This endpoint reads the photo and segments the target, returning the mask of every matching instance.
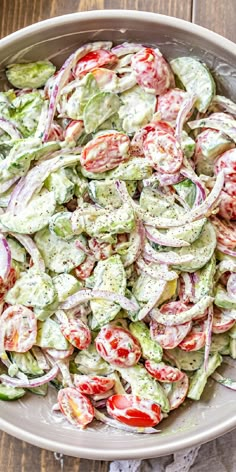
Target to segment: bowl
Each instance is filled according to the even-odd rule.
[[[85,431],[79,431],[55,412],[52,416],[51,409],[56,399],[56,393],[51,387],[46,398],[29,395],[15,402],[0,402],[0,428],[11,435],[40,447],[77,457],[104,460],[148,458],[169,454],[181,449],[209,441],[229,431],[236,427],[236,414],[234,400],[235,393],[210,380],[200,402],[188,401],[161,423],[161,433],[154,435],[135,435],[108,428],[101,424],[88,427]],[[204,61],[214,73],[220,92],[236,100],[236,45],[222,37],[206,29],[179,19],[151,13],[120,10],[108,10],[72,14],[50,19],[23,29],[14,33],[0,41],[0,62],[1,66],[0,81],[2,86],[5,80],[3,70],[6,64],[23,60],[29,61],[49,58],[59,67],[71,52],[84,43],[101,39],[112,39],[116,44],[127,40],[152,45],[157,45],[168,59],[182,55],[191,55]],[[230,375],[229,366],[225,371]]]

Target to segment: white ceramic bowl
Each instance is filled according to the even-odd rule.
[[[133,435],[99,425],[88,428],[82,432],[73,427],[55,413],[51,415],[51,408],[56,398],[56,393],[52,388],[46,398],[29,395],[15,402],[0,402],[0,428],[10,434],[37,446],[66,454],[83,458],[108,460],[117,459],[154,457],[168,454],[181,449],[206,442],[235,428],[236,424],[235,393],[219,385],[210,380],[202,398],[199,402],[188,401],[161,423],[162,434],[157,435]],[[232,98],[236,99],[236,45],[220,36],[199,26],[174,18],[150,13],[119,10],[110,10],[71,14],[47,20],[16,32],[0,41],[0,62],[2,66],[15,61],[51,58],[57,66],[61,65],[67,56],[81,44],[99,39],[111,39],[115,42],[134,41],[150,45],[157,45],[168,58],[184,55],[196,56],[204,61],[214,71],[220,90]],[[0,82],[4,81],[4,72],[0,73]]]

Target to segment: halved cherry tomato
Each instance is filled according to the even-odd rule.
[[[158,424],[161,420],[161,410],[160,406],[150,400],[146,399],[133,395],[126,395],[128,394],[121,395],[117,394],[112,396],[108,399],[106,404],[107,410],[110,416],[119,421],[130,426],[141,427],[152,427]]]
[[[70,423],[76,426],[84,427],[92,421],[94,417],[94,409],[92,404],[88,398],[84,395],[79,392],[76,388],[68,387],[67,388],[61,389],[58,393],[58,401],[61,412],[64,414]]]
[[[153,319],[150,323],[150,330],[152,339],[156,341],[165,349],[172,349],[178,346],[180,342],[184,339],[190,330],[193,323],[189,322],[180,325],[170,326],[166,326],[162,324],[158,323]]]
[[[118,166],[122,162],[126,161],[129,157],[129,150],[130,142],[129,138],[125,134],[118,132],[101,135],[95,138],[90,141],[83,149],[81,156],[81,165],[88,171],[101,173],[112,169]]]
[[[174,134],[174,129],[170,124],[165,122],[166,121],[156,121],[148,124],[136,132],[131,142],[131,144],[130,151],[132,155],[137,155],[140,157],[144,157],[144,151],[143,147],[144,143],[147,138],[149,133],[151,132],[158,131],[162,131],[169,134]]]
[[[94,255],[95,259],[98,260],[104,260],[111,256],[112,254],[112,246],[110,243],[102,242],[99,241],[95,238],[91,238],[88,242],[89,247]]]
[[[28,351],[35,344],[37,335],[37,321],[34,312],[28,308],[27,308],[22,305],[16,305],[12,306],[9,306],[2,314],[0,318],[0,330],[3,335],[4,342],[4,346],[5,350],[9,351],[13,351],[21,353]]]
[[[235,320],[231,318],[224,314],[224,312],[219,309],[220,308],[214,307],[214,314],[212,328],[212,332],[215,334],[223,333],[227,331],[233,327],[235,322]]]
[[[111,90],[112,85],[116,86],[117,82],[117,76],[115,71],[100,67],[100,68],[93,69],[91,73],[94,77],[98,85],[101,90],[105,90],[106,86],[110,86],[108,90]]]
[[[218,158],[216,163],[215,166],[215,173],[217,174],[222,170],[224,170],[224,174],[225,182],[229,181],[236,182],[236,149],[234,148],[225,152]]]
[[[95,340],[95,345],[97,350],[101,357],[111,364],[116,366],[123,367],[130,367],[136,364],[141,356],[141,349],[139,344],[136,338],[127,330],[123,328],[111,325],[109,325],[102,328],[99,333]]]
[[[211,216],[211,221],[215,227],[217,236],[217,241],[230,249],[234,249],[236,245],[236,227],[235,223],[224,222],[215,216],[214,216],[212,218]]]
[[[236,220],[236,200],[235,196],[232,196],[225,192],[226,191],[221,191],[221,195],[219,205],[219,212],[218,214],[226,220]],[[236,184],[233,185],[236,186]]]
[[[67,126],[64,133],[65,135],[65,141],[68,143],[72,142],[76,142],[80,137],[82,134],[84,130],[84,125],[83,120],[72,120]]]
[[[157,363],[153,361],[149,360],[145,360],[145,367],[148,372],[156,379],[160,382],[164,382],[169,383],[176,382],[183,378],[184,374],[183,372],[182,372],[178,369],[169,365],[165,365],[164,363]]]
[[[171,387],[171,391],[167,394],[171,410],[178,408],[184,401],[187,395],[189,386],[189,381],[188,376],[184,373],[183,377],[177,382],[173,383]]]
[[[59,123],[53,122],[51,126],[49,135],[48,140],[49,141],[63,141],[64,139],[64,132],[63,128],[58,124]]]
[[[149,90],[153,93],[160,95],[164,93],[171,86],[173,82],[173,75],[171,70],[168,64],[164,58],[161,54],[157,49],[147,48],[143,48],[137,53],[132,57],[131,64],[133,70],[134,70],[136,78],[138,84],[145,89]]]
[[[85,261],[75,268],[75,273],[76,277],[82,280],[84,280],[90,276],[92,272],[96,261],[94,257],[88,255],[85,260]]]
[[[191,330],[184,339],[180,342],[178,347],[185,351],[195,351],[201,349],[205,344],[206,339],[205,326],[205,321],[198,321],[200,322],[195,322]]]
[[[174,174],[179,170],[182,164],[183,160],[183,154],[180,146],[178,142],[174,136],[163,131],[155,131],[149,133],[144,143],[144,151],[145,157],[149,159],[153,168],[162,173]]]
[[[91,333],[87,325],[80,320],[78,319],[68,319],[68,321],[64,323],[60,323],[60,327],[61,331],[64,336],[72,345],[81,350],[85,349],[90,345],[91,341]]]
[[[95,395],[99,394],[104,393],[112,389],[115,383],[113,379],[106,377],[101,376],[79,375],[75,374],[77,375],[74,375],[74,384],[79,391],[84,394],[89,395]]]
[[[118,57],[114,54],[108,50],[100,49],[101,50],[92,51],[88,53],[82,58],[80,59],[76,65],[74,72],[75,77],[80,77],[98,67],[110,67],[117,63],[118,61]]]
[[[163,94],[158,97],[157,107],[156,111],[161,114],[161,119],[167,121],[171,122],[175,122],[179,111],[181,107],[187,96],[186,92],[178,88],[174,88],[169,90]],[[187,115],[187,120],[191,117],[191,112]]]

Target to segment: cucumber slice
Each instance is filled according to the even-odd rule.
[[[103,207],[109,207],[118,208],[121,206],[122,202],[121,198],[117,190],[113,181],[98,181],[94,180],[89,182],[88,186],[88,190],[90,198],[97,204]]]
[[[211,344],[210,349],[211,352],[219,352],[222,354],[229,348],[230,338],[228,333],[221,333],[217,334],[212,334]]]
[[[152,168],[149,161],[148,162],[146,158],[134,157],[126,162],[122,162],[119,166],[112,170],[108,172],[108,177],[111,179],[118,179],[128,181],[136,181],[145,179],[149,178],[152,174]]]
[[[38,88],[44,86],[48,79],[53,75],[57,68],[49,61],[36,61],[38,62],[12,64],[8,65],[6,71],[6,75],[9,82],[16,88],[22,89],[27,88],[33,89]]]
[[[0,400],[7,401],[17,400],[25,395],[25,390],[21,388],[16,388],[1,384],[0,387]]]
[[[56,213],[50,218],[49,225],[50,232],[53,233],[59,238],[67,240],[70,240],[74,235],[71,222],[72,213],[67,211],[62,211],[57,213]]]
[[[125,132],[129,134],[132,134],[150,122],[155,112],[156,102],[156,95],[146,92],[143,88],[141,88],[138,84],[132,88],[124,92],[120,95],[123,105],[119,108],[119,115],[122,120],[122,126]]]
[[[61,302],[65,301],[69,296],[75,293],[81,289],[82,287],[82,283],[72,275],[70,274],[63,273],[53,278],[53,283],[58,294],[58,301]]]
[[[171,354],[173,354],[173,358],[177,361],[178,365],[181,370],[190,371],[194,371],[200,368],[203,363],[204,357],[204,353],[199,351],[189,351],[189,352],[181,350],[181,349],[177,347],[169,351],[171,356]]]
[[[139,342],[141,347],[142,352],[142,356],[144,359],[148,359],[152,360],[156,362],[160,362],[162,359],[162,348],[156,341],[152,340],[150,335],[150,331],[146,325],[145,323],[140,321],[141,322],[134,322],[130,323],[129,328],[131,332]]]
[[[222,358],[219,353],[214,353],[213,355],[209,357],[208,365],[206,371],[205,370],[204,365],[202,365],[200,369],[196,371],[190,381],[189,391],[188,392],[187,397],[193,400],[200,400],[201,396],[206,385],[208,379],[221,364],[222,362]]]
[[[215,298],[215,302],[213,303],[219,307],[227,309],[236,309],[236,300],[231,298],[227,293],[223,286],[219,284],[216,289]]]
[[[195,284],[194,297],[194,301],[195,303],[201,300],[205,295],[209,295],[212,296],[214,284],[214,278],[216,270],[216,263],[215,256],[213,256],[209,262],[204,266],[202,270],[196,272],[197,277],[196,278],[197,282]]]
[[[177,253],[180,257],[189,254],[193,255],[193,260],[190,262],[181,264],[177,266],[173,266],[173,268],[183,271],[193,272],[203,267],[209,261],[213,254],[216,246],[216,235],[214,227],[209,221],[205,225],[199,238],[188,247],[174,248],[172,250]]]
[[[66,175],[65,169],[62,168],[55,172],[51,173],[45,181],[44,184],[47,189],[54,192],[56,202],[59,204],[62,204],[67,202],[73,198],[74,190],[75,186],[74,183],[69,180]]]
[[[7,241],[9,245],[12,259],[23,264],[26,262],[26,251],[24,247],[14,239],[13,238],[7,237]]]
[[[21,304],[30,307],[34,307],[43,308],[51,304],[55,300],[56,294],[55,288],[54,288],[51,277],[45,273],[39,273],[32,267],[19,278],[11,289],[7,293],[5,297],[5,301],[10,304]]]
[[[39,376],[44,374],[44,371],[39,367],[37,362],[33,355],[32,355],[30,351],[27,351],[29,352],[23,353],[11,352],[10,355],[12,362],[17,365],[17,366],[23,373],[28,374],[34,376]]]
[[[206,222],[206,218],[203,218],[196,221],[189,223],[186,224],[181,227],[172,228],[166,232],[167,236],[174,237],[174,238],[183,240],[191,244],[195,242],[200,236],[204,226]]]
[[[115,113],[119,110],[121,103],[120,98],[116,94],[108,92],[102,92],[93,96],[87,103],[84,109],[83,116],[84,124],[86,133],[90,133],[94,131],[105,121],[109,118]]]
[[[64,337],[60,329],[59,324],[52,320],[53,319],[48,318],[45,322],[38,321],[38,330],[37,334],[36,345],[42,348],[51,348],[59,350],[65,350],[69,349],[70,345],[68,341]]]
[[[48,391],[48,384],[44,384],[42,385],[37,387],[29,388],[27,390],[34,394],[41,396],[46,396]]]
[[[197,99],[195,107],[201,112],[205,112],[210,104],[212,99],[215,94],[216,87],[212,76],[206,66],[199,61],[191,57],[178,57],[180,58],[173,59],[170,63],[172,69],[174,73],[179,79],[190,94],[196,95]]]

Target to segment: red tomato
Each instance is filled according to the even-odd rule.
[[[110,243],[102,242],[99,241],[95,238],[91,238],[88,242],[89,247],[93,253],[96,260],[104,260],[111,256],[112,254],[112,247]]]
[[[133,70],[134,70],[137,82],[140,86],[149,91],[158,95],[162,94],[172,85],[173,81],[173,75],[171,70],[168,64],[161,54],[157,49],[147,48],[143,48],[137,53],[132,57],[131,64]]]
[[[106,405],[109,415],[115,419],[121,422],[130,426],[139,427],[152,427],[158,424],[161,420],[161,411],[160,406],[150,400],[138,397],[138,396],[123,394],[125,395],[114,395],[108,398]]]
[[[17,276],[16,271],[14,268],[10,268],[10,270],[7,278],[4,282],[0,276],[0,302],[2,301],[7,291],[11,289],[14,285],[17,279]]]
[[[37,321],[34,312],[28,308],[27,308],[22,305],[15,305],[13,306],[9,306],[2,314],[0,318],[0,330],[3,334],[4,338],[4,348],[8,351],[13,351],[21,353],[28,351],[35,344],[37,335]]]
[[[179,381],[179,380],[183,378],[184,374],[183,372],[182,372],[178,369],[169,365],[165,365],[164,363],[157,363],[153,361],[149,360],[145,360],[145,367],[148,372],[156,379],[160,382],[170,383]]]
[[[84,130],[84,127],[83,120],[72,120],[67,126],[65,130],[65,141],[68,143],[73,142],[78,140],[82,134]]]
[[[83,148],[81,156],[81,165],[88,171],[101,173],[112,169],[118,166],[122,162],[126,161],[129,157],[129,150],[130,142],[128,136],[122,133],[117,132],[102,135],[97,137],[93,139]]]
[[[158,323],[153,319],[150,323],[150,330],[152,339],[156,341],[165,349],[172,349],[178,346],[180,342],[184,339],[190,330],[193,323],[189,322],[180,325],[172,326],[166,326],[162,324]]]
[[[184,401],[186,397],[188,392],[189,382],[188,375],[184,374],[183,378],[179,380],[179,381],[172,384],[172,388],[169,394],[168,393],[168,398],[170,405],[170,409],[172,410],[178,408]]]
[[[109,325],[102,328],[99,333],[95,340],[95,345],[97,350],[101,357],[111,364],[116,366],[123,367],[130,367],[136,364],[139,360],[141,356],[141,349],[139,344],[136,338],[127,330],[123,328],[115,326]]]
[[[91,341],[91,333],[87,325],[80,320],[78,319],[68,319],[68,322],[64,323],[60,323],[60,327],[61,331],[64,336],[72,345],[81,350],[85,349],[90,345]]]
[[[221,196],[219,204],[219,210],[218,214],[226,220],[236,220],[236,200],[235,196],[232,196],[225,192],[226,191],[221,191]],[[236,187],[236,184],[233,185]]]
[[[163,131],[155,131],[149,133],[143,145],[145,157],[149,159],[153,168],[158,171],[162,173],[166,173],[171,174],[176,173],[180,168],[182,164],[183,160],[183,154],[180,146],[178,142],[174,136]]]
[[[222,170],[224,170],[225,182],[230,181],[236,183],[236,150],[235,148],[227,151],[222,154],[221,155],[218,159],[215,165],[215,173],[217,174]]]
[[[217,241],[230,249],[234,249],[236,245],[236,227],[235,223],[231,223],[227,222],[227,223],[212,215],[211,220],[211,221],[215,227],[217,236]]]
[[[156,111],[161,114],[161,119],[167,121],[171,122],[175,122],[179,111],[181,107],[187,96],[186,92],[178,88],[174,88],[169,90],[163,94],[158,97],[157,107]],[[191,112],[187,115],[187,120],[191,117]]]
[[[53,122],[51,126],[50,132],[49,134],[48,141],[63,141],[64,139],[64,132],[63,128],[58,124],[59,123]]]
[[[214,306],[214,314],[212,328],[212,332],[215,334],[223,333],[227,331],[233,327],[235,322],[235,320],[229,317],[222,311],[218,308]]]
[[[163,121],[155,121],[157,122],[152,122],[138,130],[135,134],[131,142],[131,154],[133,155],[137,155],[140,157],[144,157],[144,151],[143,147],[144,143],[150,132],[157,131],[159,130],[169,134],[174,134],[174,128],[172,128],[172,126],[167,123]]]
[[[191,330],[179,345],[178,347],[185,351],[195,351],[201,349],[205,344],[206,339],[205,328],[205,322],[203,321],[199,321],[194,324]]]
[[[74,384],[79,391],[84,394],[89,395],[94,395],[104,393],[112,389],[115,383],[113,379],[106,377],[101,376],[79,375],[74,375]]]
[[[95,79],[98,85],[101,90],[104,90],[104,86],[105,88],[108,84],[110,87],[113,82],[114,86],[115,87],[117,83],[117,76],[115,71],[103,68],[96,68],[91,72]]]
[[[111,52],[107,50],[99,49],[101,50],[92,51],[88,53],[82,58],[80,59],[76,65],[74,72],[75,77],[80,77],[86,74],[94,69],[98,67],[110,67],[117,63],[118,61],[118,57],[114,54]]]
[[[58,401],[61,411],[66,417],[70,423],[76,426],[84,427],[93,420],[94,416],[94,410],[93,406],[88,398],[82,394],[75,388],[67,387],[68,388],[61,389],[58,393]]]
[[[93,270],[95,263],[96,262],[94,257],[88,255],[85,260],[85,261],[75,268],[75,273],[76,277],[82,280],[83,280],[89,277],[91,274]]]

